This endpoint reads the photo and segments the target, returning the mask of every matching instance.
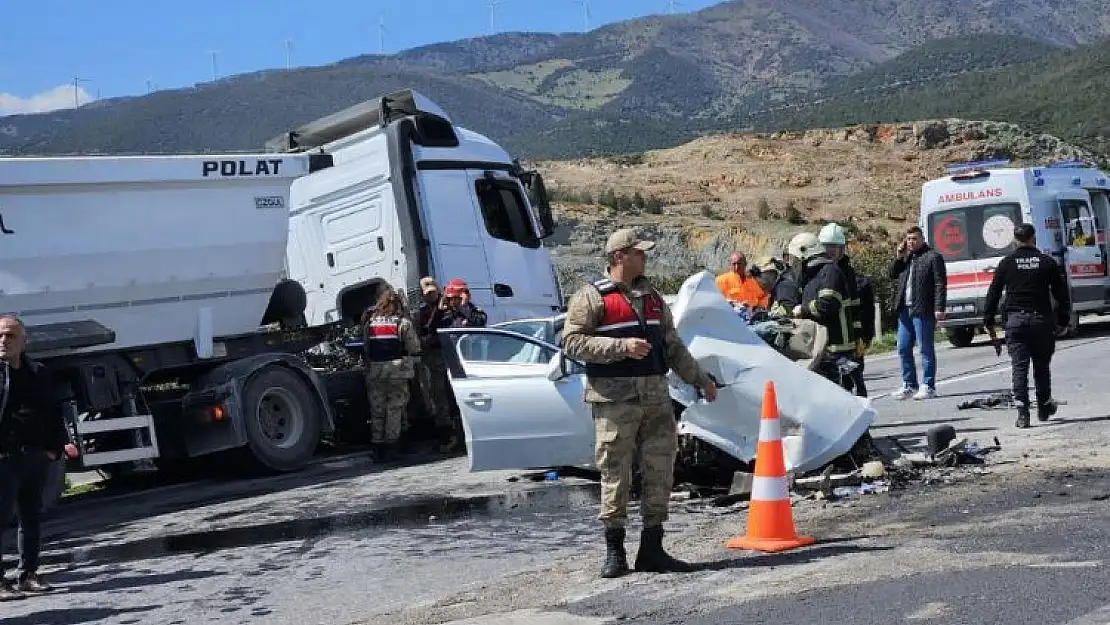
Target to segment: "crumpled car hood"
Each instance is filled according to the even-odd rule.
[[[717,290],[713,275],[704,271],[688,278],[680,289],[672,309],[678,334],[704,369],[724,384],[713,403],[698,400],[694,389],[671,373],[669,379],[671,396],[686,407],[678,430],[710,443],[740,460],[749,461],[755,457],[765,382],[772,379],[776,390],[787,469],[802,472],[814,470],[848,452],[874,422],[877,414],[868,399],[855,396],[827,379],[786,358],[764,342],[733,310]]]

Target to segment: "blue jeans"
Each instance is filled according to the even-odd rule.
[[[934,338],[936,323],[935,317],[914,315],[904,307],[898,311],[897,345],[901,363],[901,376],[904,387],[917,390],[918,386],[916,367],[913,351],[915,343],[919,344],[922,361],[924,386],[935,389],[936,373],[935,345]]]

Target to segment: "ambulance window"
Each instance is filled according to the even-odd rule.
[[[476,182],[476,191],[487,231],[493,238],[516,243],[528,248],[537,248],[541,245],[533,227],[527,203],[523,199],[515,181],[481,179]]]
[[[1001,257],[1013,250],[1013,229],[1020,221],[1021,210],[1018,204],[1007,203],[966,207],[934,212],[929,215],[929,230],[928,234],[930,245],[948,262]]]
[[[1069,246],[1076,247],[1096,246],[1097,242],[1096,229],[1093,214],[1087,202],[1082,200],[1064,199],[1059,202],[1065,229],[1065,236]]]

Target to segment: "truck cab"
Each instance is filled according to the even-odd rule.
[[[1060,161],[1042,167],[1008,168],[1009,160],[963,163],[948,168],[948,175],[922,185],[920,223],[929,244],[945,259],[948,291],[946,317],[940,324],[954,347],[968,346],[982,326],[985,298],[999,260],[1013,250],[1013,228],[1025,221],[1036,226],[1038,247],[1056,260],[1065,274],[1072,301],[1073,312],[1068,329],[1070,335],[1077,333],[1080,314],[1103,313],[1110,308],[1105,227],[1110,219],[1110,176],[1082,161]]]
[[[410,301],[417,302],[419,278],[432,275],[442,285],[455,277],[467,281],[474,302],[488,313],[490,323],[525,317],[549,316],[561,310],[562,300],[551,255],[544,243],[556,229],[540,173],[525,170],[505,150],[485,136],[456,125],[441,107],[416,91],[404,90],[371,100],[286,133],[266,145],[272,151],[328,154],[331,166],[310,173],[292,184],[287,264],[287,277],[301,284],[307,297],[304,322],[310,327],[357,319],[385,285],[410,293]]]

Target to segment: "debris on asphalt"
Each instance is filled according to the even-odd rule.
[[[991,410],[997,408],[1014,408],[1015,406],[1012,392],[1001,392],[999,393],[994,393],[975,399],[962,402],[956,406],[958,410],[964,410],[972,408],[977,408]],[[1057,405],[1067,405],[1067,400],[1054,400]]]

